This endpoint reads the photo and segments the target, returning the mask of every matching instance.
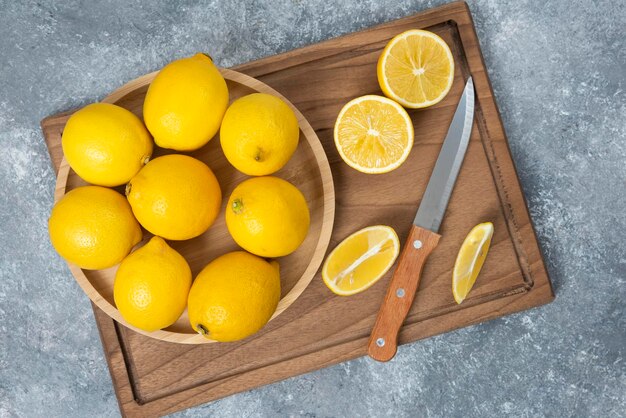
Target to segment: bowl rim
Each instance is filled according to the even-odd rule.
[[[270,319],[272,321],[292,305],[308,286],[319,269],[329,245],[335,216],[335,199],[334,184],[327,156],[316,133],[302,113],[285,97],[263,82],[240,72],[229,69],[219,68],[220,72],[226,80],[242,84],[258,92],[267,93],[278,97],[285,101],[294,112],[298,120],[299,126],[314,154],[320,174],[323,192],[322,222],[319,237],[309,264],[300,278],[289,292],[280,300],[276,310]],[[131,325],[124,320],[117,308],[113,305],[94,287],[81,268],[67,261],[71,273],[90,300],[114,320],[132,330],[149,337],[164,341],[185,344],[203,344],[215,342],[196,333],[185,333],[170,331],[164,329],[151,332],[142,330]],[[131,80],[108,95],[101,102],[114,104],[128,94],[149,84],[159,72],[155,71]],[[65,194],[71,168],[64,156],[59,168],[55,186],[54,203],[56,204]]]

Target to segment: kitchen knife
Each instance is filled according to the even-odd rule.
[[[397,349],[397,339],[400,328],[410,309],[418,287],[422,270],[427,258],[437,245],[440,238],[438,232],[452,191],[466,152],[473,123],[474,107],[474,90],[473,81],[470,76],[466,84],[448,131],[408,236],[375,323],[368,344],[368,355],[378,361],[387,361],[393,358]]]

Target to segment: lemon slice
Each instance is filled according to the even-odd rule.
[[[472,288],[483,265],[489,249],[494,230],[492,222],[486,222],[475,226],[466,237],[459,251],[455,264],[453,273],[452,290],[455,301],[459,304],[464,300]]]
[[[392,100],[381,96],[367,95],[352,100],[345,105],[340,112],[334,128],[334,137],[336,146],[341,157],[348,165],[361,172],[372,174],[386,173],[400,166],[407,158],[413,145],[414,133],[412,122],[405,109]]]
[[[329,289],[337,295],[346,296],[358,293],[368,288],[378,281],[390,268],[394,263],[399,253],[400,246],[398,238],[393,228],[387,226],[377,225],[359,230],[345,239],[329,254],[322,268],[322,278]]]
[[[423,30],[409,30],[394,37],[385,47],[378,61],[377,74],[380,87],[386,96],[409,108],[422,108],[434,105],[442,100],[447,94],[452,86],[454,75],[454,61],[450,49],[443,39],[431,32]]]

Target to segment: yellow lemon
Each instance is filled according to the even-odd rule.
[[[361,292],[376,283],[393,265],[399,253],[400,247],[399,240],[393,228],[381,225],[361,229],[343,240],[328,256],[322,268],[322,277],[324,282],[331,291],[338,295],[347,296]]]
[[[126,183],[134,176],[149,159],[153,150],[153,143],[147,130],[139,118],[129,111],[119,106],[106,103],[93,103],[79,110],[70,117],[63,131],[62,138],[62,146],[64,155],[70,166],[81,178],[90,183],[97,185],[113,187]]]
[[[377,74],[380,87],[386,96],[409,108],[422,108],[434,105],[442,100],[448,93],[453,83],[454,75],[454,60],[450,49],[444,40],[437,35],[428,31],[415,29],[407,31],[396,36],[387,44],[380,56],[377,67]]]
[[[308,232],[310,221],[310,215],[305,198],[297,188],[285,180],[275,177],[267,176],[251,178],[239,184],[233,191],[228,201],[225,218],[227,227],[231,235],[238,245],[250,252],[259,256],[272,258],[284,256],[296,250],[304,240]]]
[[[119,263],[142,238],[142,232],[139,224],[133,216],[130,206],[124,197],[112,189],[98,186],[84,186],[72,190],[65,195],[53,207],[48,224],[51,242],[58,253],[69,262],[86,269],[103,269],[111,267]]]
[[[190,267],[184,258],[167,244],[162,238],[155,236],[146,244],[132,253],[123,260],[116,273],[114,284],[114,297],[115,303],[122,316],[129,324],[146,331],[153,331],[170,326],[178,319],[185,309],[192,280]]]
[[[455,301],[459,304],[466,298],[474,284],[480,272],[486,258],[490,245],[494,230],[492,222],[486,222],[475,226],[466,237],[459,251],[454,267],[452,285],[452,290]]]
[[[190,156],[173,154],[159,157],[149,162],[127,185],[126,194],[135,216],[142,226],[155,235],[172,240],[183,240],[195,237],[206,231],[217,217],[221,204],[221,190],[215,175],[206,164]]]
[[[292,109],[280,98],[267,94],[255,93],[240,98],[233,102],[227,110],[221,125],[220,134],[221,147],[228,161],[238,170],[249,175],[259,176],[272,174],[284,166],[297,148],[299,136],[299,128],[297,119]]]
[[[280,298],[281,289],[278,263],[274,261],[270,263],[258,257],[243,251],[236,251],[224,255],[211,262],[199,273],[192,286],[188,300],[188,312],[191,325],[197,332],[212,340],[223,342],[240,340],[257,332],[268,322],[275,311]]]
[[[345,105],[340,112],[334,128],[334,138],[337,149],[344,162],[353,168],[363,173],[374,174],[386,173],[399,167],[407,158],[412,148],[414,139],[414,131],[411,119],[405,110],[399,104],[385,97],[373,95],[368,95],[354,99]]]
[[[156,143],[160,147],[183,151],[194,150],[204,146],[217,132],[229,102],[227,83],[210,58],[204,54],[197,54],[193,56],[173,61],[162,69],[151,83],[146,94],[143,109],[144,120]]]

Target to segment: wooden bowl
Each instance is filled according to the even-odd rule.
[[[277,317],[295,301],[309,284],[320,266],[329,243],[334,219],[334,187],[328,161],[318,137],[302,114],[284,97],[264,83],[236,71],[221,69],[228,86],[231,102],[239,97],[256,92],[268,93],[280,97],[293,109],[299,121],[300,135],[298,148],[287,165],[274,175],[287,180],[298,187],[307,200],[311,217],[310,229],[304,242],[294,253],[278,259],[281,270],[282,296],[272,320]],[[222,254],[239,249],[228,233],[224,217],[224,209],[231,192],[240,182],[248,178],[229,164],[221,150],[218,134],[204,147],[188,154],[206,163],[214,172],[221,186],[223,197],[221,212],[214,224],[201,236],[185,241],[167,241],[170,245],[185,257],[191,268],[194,277],[211,261]],[[101,309],[118,322],[142,334],[164,341],[191,344],[200,344],[213,342],[196,333],[190,326],[186,312],[170,327],[154,332],[147,332],[134,327],[124,320],[114,304],[113,285],[117,266],[104,270],[84,270],[68,262],[73,275],[90,299]],[[148,86],[158,72],[154,72],[138,78],[126,84],[105,98],[103,102],[113,103],[128,109],[141,118],[144,99]],[[55,193],[55,203],[68,191],[86,184],[70,167],[64,157],[59,169]],[[156,147],[153,157],[174,152]],[[150,239],[151,234],[145,231],[141,246]],[[122,186],[117,191],[123,192]]]

